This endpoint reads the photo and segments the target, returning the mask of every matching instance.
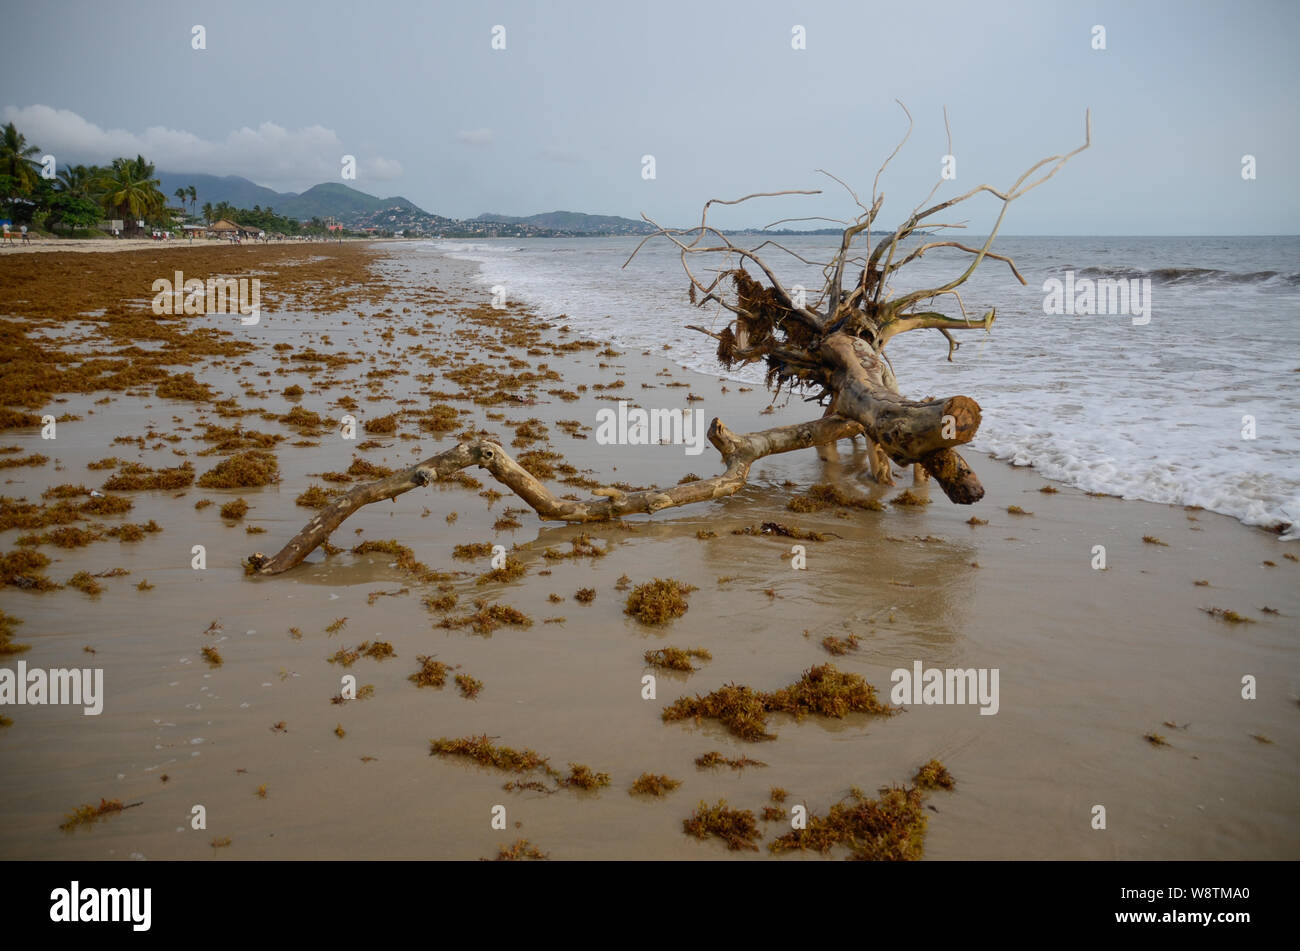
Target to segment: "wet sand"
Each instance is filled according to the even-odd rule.
[[[520,609],[535,623],[482,636],[441,628],[421,597],[438,593],[380,555],[315,554],[280,577],[246,578],[240,561],[256,550],[274,553],[314,514],[294,498],[358,456],[397,469],[455,445],[400,417],[395,435],[303,438],[293,427],[252,413],[244,427],[287,437],[276,446],[281,482],[262,488],[125,492],[135,509],[100,523],[157,521],[163,530],[133,544],[109,538],[72,550],[42,544],[50,580],[125,567],[99,595],[0,588],[0,610],[21,620],[13,639],[31,648],[3,665],[103,667],[107,700],[98,718],[69,707],[0,707],[14,722],[0,729],[0,856],[7,858],[479,858],[524,837],[554,858],[774,859],[685,836],[681,824],[701,800],[761,811],[775,785],[818,814],[849,791],[908,782],[923,763],[938,757],[957,779],[956,790],[928,794],[926,858],[1295,858],[1300,852],[1296,783],[1300,737],[1300,564],[1283,556],[1296,547],[1212,513],[1043,488],[1038,475],[967,452],[988,493],[976,507],[953,507],[933,485],[915,489],[933,502],[916,508],[889,504],[912,480],[877,488],[847,441],[831,464],[809,451],[762,459],[738,496],[609,525],[561,526],[517,510],[518,529],[492,528],[517,499],[484,500],[479,489],[445,482],[361,509],[334,534],[336,546],[395,538],[432,570],[466,572],[452,584],[462,610],[477,596]],[[175,270],[263,277],[263,319],[253,327],[229,317],[183,317],[177,327],[218,329],[248,352],[204,355],[172,369],[276,417],[299,405],[337,421],[340,396],[353,396],[359,421],[448,401],[510,448],[513,425],[537,417],[549,428],[548,446],[599,482],[670,486],[688,472],[716,473],[716,453],[688,457],[681,446],[598,446],[595,413],[621,396],[645,406],[697,408],[741,433],[812,418],[819,410],[797,401],[766,414],[768,394],[670,365],[652,353],[497,346],[493,338],[539,323],[518,305],[493,313],[469,264],[385,248],[248,246],[114,255],[112,269],[56,256],[35,272],[0,258],[0,298],[10,361],[37,359],[11,342],[17,315],[43,336],[71,335],[82,353],[127,346],[149,317],[150,281]],[[49,456],[47,464],[0,469],[6,496],[34,501],[55,484],[100,486],[113,472],[86,469],[102,457],[207,471],[223,456],[201,456],[200,421],[231,427],[214,402],[158,398],[150,380],[13,409],[71,415],[52,443],[31,426],[4,430],[0,445]],[[776,741],[742,742],[715,721],[663,724],[664,705],[733,682],[772,691],[824,662],[861,675],[887,700],[895,667],[998,668],[1001,708],[913,705],[896,717],[770,718]],[[505,792],[505,773],[428,755],[431,738],[480,735],[612,775],[600,792]],[[428,394],[462,390],[447,374],[478,361],[507,365],[511,357],[563,379],[515,389],[538,402],[487,406]],[[669,576],[697,586],[684,617],[651,628],[623,614],[622,574],[634,584]],[[488,564],[453,559],[456,544],[513,544],[528,573],[512,583],[475,584]],[[657,671],[657,699],[642,700],[643,651],[661,646],[706,647],[713,655],[692,674]],[[824,481],[885,502],[883,511],[790,512],[790,498]],[[477,699],[408,682],[429,653],[484,682]],[[790,539],[730,534],[768,520],[837,536],[807,545],[807,570],[792,569]],[[58,829],[66,813],[106,797],[140,805],[68,834]],[[397,656],[341,668],[326,657],[374,639],[391,642]],[[669,774],[683,785],[661,800],[629,796],[626,789],[644,771]],[[542,556],[586,531],[610,554],[554,562]],[[710,750],[764,761],[765,768],[698,770],[693,759]],[[371,698],[332,705],[344,673],[375,687]],[[821,639],[858,635],[858,650],[831,658]],[[238,497],[251,505],[243,521],[223,520],[217,509]],[[538,335],[551,343],[577,339],[557,321]],[[308,348],[356,362],[293,361]],[[1234,609],[1252,622],[1232,625],[1204,611]],[[1241,700],[1241,677],[1258,677],[1258,700]],[[14,552],[21,529],[0,532],[0,552]],[[190,568],[194,544],[206,546],[207,570]],[[206,807],[207,829],[189,828],[194,804]],[[508,829],[491,828],[495,804],[507,807]],[[1091,568],[1096,544],[1106,546],[1107,571]],[[763,822],[764,845],[790,826]],[[104,309],[109,324],[67,320]],[[1106,807],[1107,829],[1091,828],[1096,804]],[[202,646],[218,648],[222,666],[204,663]],[[545,393],[589,387],[572,402]],[[573,599],[580,587],[597,590],[590,605]],[[581,440],[555,424],[579,420]]]

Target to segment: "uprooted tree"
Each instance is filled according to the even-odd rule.
[[[869,442],[872,475],[879,483],[892,484],[891,462],[914,467],[918,479],[933,477],[954,504],[973,504],[985,494],[979,479],[954,448],[972,440],[982,419],[978,402],[964,395],[918,401],[902,398],[884,348],[893,337],[911,330],[934,329],[947,339],[949,361],[959,345],[952,332],[991,328],[996,310],[971,320],[958,289],[987,257],[1006,263],[1017,280],[1026,283],[1011,259],[990,250],[1010,203],[1052,177],[1068,160],[1091,145],[1090,116],[1085,116],[1085,143],[1073,151],[1039,160],[1004,191],[982,184],[954,198],[928,205],[943,182],[942,178],[895,230],[871,247],[872,229],[885,197],[876,191],[882,174],[912,134],[910,112],[907,132],[876,173],[869,206],[842,180],[824,172],[847,190],[861,213],[846,222],[837,252],[828,262],[812,261],[770,240],[744,249],[708,222],[709,207],[777,196],[820,194],[819,189],[750,194],[737,200],[709,200],[697,227],[670,229],[643,215],[657,229],[634,250],[631,259],[649,239],[664,238],[678,247],[694,305],[716,305],[725,319],[721,330],[687,326],[717,340],[717,360],[728,369],[763,362],[770,391],[797,391],[826,408],[821,419],[738,435],[714,417],[707,435],[726,466],[721,474],[660,489],[626,492],[608,487],[586,501],[557,497],[494,441],[467,440],[406,470],[354,488],[331,501],[275,557],[257,553],[248,558],[248,568],[256,574],[277,574],[297,565],[358,508],[446,478],[467,467],[480,466],[532,507],[543,521],[595,522],[725,497],[740,490],[754,462],[769,455],[814,447],[827,447],[844,438],[863,437]],[[953,240],[927,240],[937,232],[965,224],[936,221],[934,216],[983,192],[1003,203],[992,230],[978,247]],[[970,256],[967,268],[943,285],[893,295],[892,285],[901,268],[937,248],[953,248]],[[758,253],[768,247],[823,270],[824,286],[814,300],[800,288],[788,287]],[[691,260],[717,261],[707,282],[692,269]],[[933,310],[935,300],[951,297],[960,317]],[[794,221],[835,219],[785,218],[767,227]]]

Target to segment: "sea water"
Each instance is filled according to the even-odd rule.
[[[972,446],[1016,465],[1035,467],[1044,477],[1081,489],[1156,502],[1195,505],[1262,527],[1288,526],[1284,538],[1300,538],[1300,237],[999,237],[993,250],[1011,256],[1027,284],[1021,285],[1004,263],[987,258],[960,290],[966,311],[975,320],[994,307],[998,317],[990,333],[974,330],[955,333],[962,347],[947,361],[948,344],[937,331],[914,331],[893,339],[887,349],[904,394],[918,398],[964,394],[980,402],[984,420]],[[690,323],[721,329],[727,318],[715,305],[692,307],[678,250],[663,238],[653,239],[624,267],[639,238],[437,240],[406,245],[410,254],[440,253],[478,262],[486,299],[495,285],[549,319],[561,316],[574,332],[629,348],[648,349],[685,367],[720,374],[711,339],[683,328]],[[1055,314],[1045,305],[1051,280],[1065,282],[1072,271],[1072,286],[1107,279],[1149,282],[1146,320],[1123,314]],[[934,249],[900,271],[894,293],[943,284],[964,270],[971,256],[952,249]],[[814,302],[822,285],[821,271],[771,246],[762,253],[788,286],[801,282]],[[788,250],[811,260],[827,260],[839,241],[831,236],[777,237]],[[761,385],[764,369],[753,365],[725,375]],[[692,260],[692,268],[707,282],[724,261]],[[931,308],[959,317],[957,300],[941,296]],[[953,238],[978,247],[981,238],[960,233]],[[734,236],[743,247],[758,244],[762,237]]]

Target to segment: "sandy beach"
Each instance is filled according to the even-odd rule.
[[[80,239],[55,238],[44,236],[33,236],[28,244],[22,244],[20,235],[14,234],[14,243],[0,246],[0,255],[15,253],[95,253],[149,250],[172,250],[219,249],[229,242],[205,238],[190,240],[181,238],[162,241],[149,238],[125,238],[99,237]],[[249,240],[240,246],[257,246],[268,247],[299,246],[310,243],[291,240],[260,244]]]
[[[988,492],[976,506],[956,506],[900,469],[893,488],[870,483],[861,442],[842,441],[833,461],[808,450],[762,459],[735,497],[597,525],[547,524],[480,470],[361,509],[303,564],[276,577],[248,577],[241,563],[254,552],[276,553],[315,513],[295,501],[311,487],[346,489],[351,465],[400,469],[455,445],[459,431],[488,433],[513,453],[550,450],[594,485],[665,486],[720,470],[715,451],[689,456],[681,445],[599,445],[596,413],[624,399],[645,407],[693,408],[741,433],[817,418],[820,409],[675,366],[653,352],[615,350],[511,304],[494,310],[470,263],[429,255],[418,264],[395,244],[143,245],[126,254],[83,255],[138,243],[105,241],[0,253],[5,421],[0,443],[5,510],[0,553],[39,552],[50,564],[10,572],[0,602],[23,652],[2,656],[3,666],[103,668],[104,708],[97,717],[70,706],[1,706],[0,858],[19,859],[481,858],[523,837],[552,858],[822,860],[818,853],[769,854],[795,803],[819,815],[850,792],[907,783],[932,758],[950,769],[956,788],[926,793],[925,857],[933,859],[1294,859],[1300,856],[1300,818],[1294,780],[1300,761],[1300,565],[1295,544],[1210,512],[1085,494],[973,452],[966,455]],[[743,741],[715,720],[663,722],[668,704],[733,683],[775,691],[819,664],[860,675],[888,701],[893,671],[915,665],[999,671],[999,706],[907,704],[896,716],[770,717],[771,741]],[[601,790],[503,790],[512,774],[430,754],[431,739],[479,736],[610,775]],[[262,318],[153,315],[151,282],[175,273],[261,280]],[[762,812],[776,786],[789,793],[752,852],[684,835],[683,822],[702,801]],[[624,613],[629,588],[659,578],[693,584],[684,616],[650,626]],[[62,500],[88,504],[84,488],[131,500],[130,511],[76,520],[95,540],[50,535],[58,524],[33,525]],[[279,481],[259,487],[203,488],[197,482],[223,460],[253,450],[273,453]],[[439,623],[463,615],[478,597],[519,610],[533,622],[481,634]],[[503,544],[527,571],[515,580],[482,582],[490,561],[456,559],[456,545]],[[426,655],[482,682],[476,697],[410,682]],[[169,489],[105,489],[133,465],[193,469]],[[814,512],[789,507],[820,483],[881,504],[881,511],[833,504]],[[647,667],[648,649],[706,648],[692,673]],[[105,798],[131,805],[119,815],[61,832],[66,814]],[[382,550],[352,554],[353,546],[391,539],[444,581],[424,580]],[[112,571],[99,592],[24,589],[35,574],[56,584]],[[682,782],[663,799],[628,794],[644,771]],[[712,750],[766,765],[700,768],[694,760]],[[584,532],[607,555],[557,559]],[[822,540],[734,533],[772,522]],[[377,641],[393,648],[343,665],[328,658]],[[453,429],[425,426],[436,404],[455,408]],[[346,674],[373,692],[336,704]],[[360,421],[355,441],[337,433],[345,412]],[[853,636],[855,645],[834,656],[822,641]],[[137,541],[110,528],[154,523]],[[58,417],[56,439],[42,439],[42,415]],[[222,506],[243,499],[247,514],[223,518]],[[590,492],[547,478],[555,494]],[[895,504],[908,488],[931,504]],[[795,544],[806,548],[806,569],[792,568]],[[656,677],[656,698],[642,698],[645,675]],[[204,806],[206,828],[191,828],[194,806]],[[205,547],[206,568],[192,567],[194,545]],[[505,806],[506,829],[492,827],[496,805]],[[455,594],[449,611],[424,602]]]

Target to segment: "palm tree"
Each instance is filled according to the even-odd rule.
[[[203,216],[206,223],[210,225],[213,219],[213,205],[209,202],[202,207]]]
[[[191,207],[191,213],[193,213],[195,204],[197,199],[197,192],[195,186],[191,185],[186,188],[186,192],[189,198]]]
[[[156,213],[164,208],[166,200],[159,188],[160,181],[153,177],[154,167],[140,156],[133,160],[124,158],[115,159],[104,177],[104,198],[107,208],[133,221]]]
[[[39,163],[29,157],[40,151],[37,146],[28,144],[24,136],[19,132],[11,121],[0,132],[0,174],[10,176],[13,188],[19,193],[26,192],[36,185]]]
[[[62,191],[72,197],[93,199],[97,197],[95,182],[100,170],[79,164],[74,166],[65,166],[58,171],[57,178]]]
[[[138,154],[134,160],[127,160],[133,167],[138,178],[143,180],[152,178],[155,173],[155,168],[154,163],[148,162],[143,156]]]

